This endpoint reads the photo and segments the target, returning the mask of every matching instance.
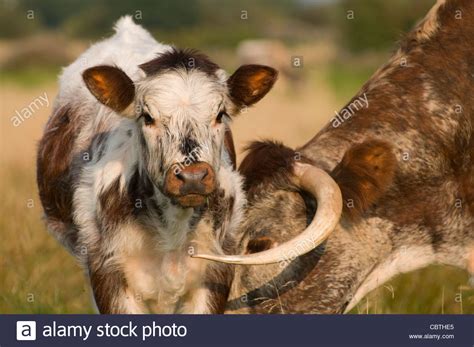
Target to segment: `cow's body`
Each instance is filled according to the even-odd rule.
[[[280,313],[334,313],[349,310],[367,293],[397,274],[417,269],[432,263],[447,264],[474,271],[474,45],[474,3],[470,0],[449,0],[438,2],[423,21],[403,40],[399,49],[387,64],[376,72],[349,104],[361,97],[367,97],[368,107],[360,107],[347,119],[334,119],[307,144],[296,150],[297,155],[332,173],[341,187],[346,206],[346,217],[351,215],[350,207],[358,208],[362,211],[360,219],[344,218],[324,246],[294,260],[287,267],[280,264],[237,268],[227,312]],[[255,170],[277,172],[274,164],[269,171],[261,167],[264,158],[281,156],[276,145],[263,146],[258,151],[252,150],[242,172],[253,180],[247,183],[249,205],[243,228],[250,234],[244,244],[249,252],[250,239],[265,239],[267,243],[279,243],[297,234],[307,225],[307,212],[315,209],[290,187],[271,177],[261,178],[251,176]],[[348,157],[358,144],[369,145],[375,140],[388,144],[396,158],[392,178],[384,182],[384,192],[364,208],[359,207],[355,191],[364,192],[361,181],[374,178],[349,161],[347,176],[338,168],[344,155]],[[373,164],[373,176],[381,169],[376,163],[378,157],[369,151],[367,156],[355,157],[368,167]]]
[[[204,56],[190,51],[178,51],[157,42],[142,28],[127,17],[118,22],[115,35],[91,47],[63,72],[53,114],[46,126],[38,151],[38,185],[48,228],[83,265],[91,281],[96,303],[101,313],[185,312],[190,313],[221,312],[226,299],[232,272],[231,266],[190,258],[195,251],[222,253],[232,252],[235,226],[240,221],[241,209],[246,200],[241,191],[240,177],[235,170],[235,155],[228,125],[230,114],[237,112],[234,103],[245,106],[257,101],[271,88],[273,80],[264,88],[254,83],[259,92],[242,101],[237,96],[246,97],[245,92],[229,87],[232,100],[228,97],[226,75]],[[242,86],[255,70],[263,78],[273,70],[265,67],[251,66],[240,68],[246,75],[233,74],[233,81],[238,80]],[[201,195],[202,185],[211,179],[217,185]],[[129,105],[135,92],[135,103],[142,102],[140,111]],[[184,179],[194,181],[185,188],[192,192],[180,193],[184,188]],[[209,164],[193,164],[198,160],[206,160]],[[206,171],[199,178],[203,183],[196,182],[204,166]],[[168,161],[171,168],[166,171],[163,167]],[[181,176],[188,166],[194,169]],[[113,84],[121,83],[120,89]]]

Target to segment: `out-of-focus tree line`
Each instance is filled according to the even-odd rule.
[[[122,15],[131,14],[137,22],[153,32],[160,40],[175,43],[184,46],[200,47],[205,46],[235,46],[239,41],[249,38],[276,38],[289,44],[305,41],[310,41],[312,37],[326,33],[334,34],[340,46],[352,52],[359,52],[370,49],[383,50],[390,48],[403,32],[408,31],[420,17],[424,15],[433,4],[435,0],[257,0],[135,0],[131,1],[119,0],[0,0],[0,38],[7,39],[29,36],[41,31],[61,32],[68,37],[93,40],[107,35],[111,32],[112,24]]]

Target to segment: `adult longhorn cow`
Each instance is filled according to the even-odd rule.
[[[306,227],[308,216],[320,208],[293,184],[293,177],[303,160],[331,174],[341,189],[344,202],[344,212],[340,222],[325,244],[302,256],[289,257],[288,261],[273,265],[237,267],[227,312],[266,313],[328,313],[347,312],[367,293],[397,274],[417,269],[432,263],[450,264],[474,272],[474,47],[474,2],[470,0],[447,0],[437,2],[427,15],[406,37],[388,63],[378,70],[341,112],[307,144],[295,150],[271,142],[253,143],[239,170],[243,173],[249,202],[243,228],[245,236],[242,242],[244,252],[251,253],[268,249],[295,236]],[[213,257],[221,261],[235,262],[235,257]],[[243,254],[238,263],[253,264]]]
[[[272,87],[277,75],[275,69],[259,65],[243,65],[229,76],[206,56],[194,51],[176,49],[156,42],[148,32],[126,17],[117,22],[115,35],[92,46],[62,73],[55,107],[39,145],[37,164],[37,182],[48,228],[83,265],[90,279],[96,304],[101,313],[218,313],[224,311],[233,271],[233,267],[190,257],[194,252],[233,252],[245,197],[242,192],[240,177],[235,168],[235,155],[229,126],[231,117],[260,100]],[[337,211],[333,212],[328,200],[329,224],[320,229],[309,228],[302,235],[313,239],[325,235],[338,219]],[[275,261],[281,252],[277,251],[272,255],[259,256],[262,263]],[[302,185],[317,190],[317,184],[311,183],[307,172],[302,179]],[[315,169],[309,171],[330,180],[329,176]]]

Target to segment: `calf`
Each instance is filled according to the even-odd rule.
[[[196,251],[221,253],[234,251],[236,225],[240,222],[245,198],[241,190],[241,179],[235,168],[235,155],[231,133],[229,128],[231,117],[260,100],[271,88],[278,74],[270,67],[255,65],[243,65],[230,77],[204,55],[195,51],[178,49],[158,43],[142,28],[126,17],[117,22],[115,35],[92,46],[63,72],[53,113],[48,122],[39,145],[37,160],[37,181],[48,229],[83,265],[89,277],[98,310],[102,313],[143,313],[148,311],[167,313],[217,313],[223,311],[232,276],[232,267],[189,257]]]

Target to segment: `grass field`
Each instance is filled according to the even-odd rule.
[[[57,91],[52,72],[24,72],[18,75],[12,74],[4,75],[0,88],[1,109],[0,128],[1,165],[0,170],[0,189],[2,196],[0,214],[0,313],[92,313],[91,295],[81,269],[72,258],[47,232],[41,219],[42,210],[38,196],[35,181],[35,148],[51,110],[53,100]],[[254,139],[272,137],[282,141],[291,146],[301,145],[311,138],[317,131],[342,105],[347,93],[353,93],[371,71],[355,72],[333,68],[325,70],[321,68],[314,71],[306,84],[298,88],[297,93],[288,85],[278,87],[256,107],[236,120],[233,128],[237,146],[240,150],[247,141]],[[468,277],[466,272],[446,267],[434,266],[409,274],[401,275],[373,292],[354,309],[351,313],[474,313],[474,291],[467,286]],[[42,106],[17,127],[13,126],[10,117],[44,93],[48,96],[49,106]]]

